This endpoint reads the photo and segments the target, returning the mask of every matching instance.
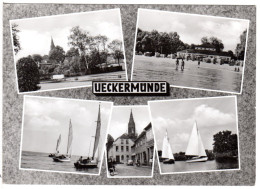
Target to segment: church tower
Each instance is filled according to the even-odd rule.
[[[129,138],[130,138],[134,140],[137,138],[135,126],[134,117],[133,119],[132,109],[131,111],[128,125],[128,134]]]
[[[54,49],[55,47],[52,36],[51,38],[51,42],[50,51]]]

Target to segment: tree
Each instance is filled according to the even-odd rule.
[[[35,63],[33,59],[29,57],[26,57],[24,58],[19,59],[16,65],[17,69],[17,74],[19,91],[22,92],[35,91],[41,88],[38,85],[40,81],[40,76],[37,64]]]
[[[223,50],[224,48],[224,44],[221,42],[223,41],[215,37],[210,37],[209,41],[211,45],[212,45],[216,48],[216,52],[219,52]]]
[[[235,52],[236,50],[236,55],[239,60],[244,60],[245,48],[246,44],[246,40],[247,30],[245,30],[240,36],[240,42],[241,43],[237,44],[236,48]]]
[[[113,56],[115,60],[118,60],[118,64],[120,65],[120,59],[123,59],[124,57],[122,50],[122,42],[119,40],[113,40],[110,44],[109,42],[108,48],[111,49],[112,53]]]
[[[93,41],[93,39],[88,32],[82,29],[78,26],[75,26],[77,27],[73,27],[70,31],[70,34],[68,38],[69,41],[68,44],[76,49],[78,49],[79,52],[81,57],[82,57],[82,61],[84,65],[85,69],[85,73],[87,71],[88,67],[88,63],[86,57],[86,51],[88,51],[89,50],[91,45]]]
[[[49,60],[52,61],[56,62],[61,64],[61,62],[62,64],[65,58],[65,52],[62,47],[58,46],[55,47],[55,48],[50,51],[49,56]]]
[[[43,59],[43,57],[42,56],[38,54],[34,54],[33,56],[32,54],[32,58],[36,63],[40,63]]]
[[[219,132],[213,136],[214,143],[213,144],[213,149],[214,153],[232,153],[236,155],[237,155],[238,151],[237,136],[236,134],[232,134],[231,131],[222,131],[220,132]]]
[[[69,49],[66,53],[66,57],[80,56],[79,55],[78,49],[77,49],[73,47]]]
[[[107,150],[107,157],[108,155],[109,150],[113,147],[114,139],[110,134],[109,135],[108,133],[106,146]]]
[[[14,23],[13,23],[11,27],[12,29],[13,43],[15,54],[17,54],[21,49],[20,41],[19,40],[19,36],[16,34],[20,32],[20,31],[21,30],[17,29],[18,25]]]
[[[204,44],[209,44],[209,41],[207,37],[202,37],[201,39],[201,43]]]

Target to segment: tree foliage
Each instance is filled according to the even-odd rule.
[[[214,143],[213,144],[213,149],[214,153],[228,153],[230,152],[237,153],[238,149],[237,138],[237,134],[232,134],[231,131],[226,131],[228,130],[219,132],[213,136]]]
[[[240,60],[244,60],[245,48],[246,44],[246,40],[247,30],[245,30],[240,36],[240,42],[241,43],[237,44],[236,49],[236,54],[238,59]]]
[[[49,60],[52,61],[56,62],[57,63],[63,63],[63,62],[65,58],[65,52],[62,47],[58,46],[57,46],[49,52]]]
[[[13,44],[15,53],[16,55],[19,51],[20,49],[21,51],[21,44],[20,46],[19,36],[17,34],[21,31],[18,29],[18,25],[14,23],[13,23],[11,27],[12,29]]]
[[[17,69],[18,84],[19,90],[20,92],[35,91],[41,88],[38,85],[40,80],[40,76],[37,64],[35,63],[33,59],[29,57],[26,57],[24,58],[19,59],[16,65]]]
[[[34,54],[33,56],[32,54],[32,58],[36,63],[40,63],[43,59],[43,57],[42,56],[38,54]]]
[[[216,37],[213,36],[209,38],[205,37],[202,37],[201,40],[202,44],[208,44],[213,45],[216,49],[217,52],[221,52],[224,48],[224,44],[222,42],[222,40],[221,40]]]
[[[119,65],[120,65],[120,59],[124,59],[124,56],[122,50],[122,42],[119,40],[113,40],[113,41],[109,43],[108,47],[112,52],[112,54],[115,60],[117,60]]]

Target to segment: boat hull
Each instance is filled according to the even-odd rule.
[[[165,164],[175,164],[175,160],[173,159],[167,159],[162,162]]]
[[[56,162],[70,162],[70,158],[66,157],[67,158],[53,157],[53,161]]]
[[[75,168],[80,169],[85,169],[98,168],[98,164],[96,163],[91,162],[85,163],[78,162],[74,163]]]
[[[206,162],[208,159],[208,157],[196,157],[198,158],[193,158],[189,160],[185,161],[188,163],[192,163],[201,162]]]

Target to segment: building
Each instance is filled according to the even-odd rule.
[[[231,55],[227,52],[223,51],[217,52],[216,48],[213,45],[209,44],[201,44],[203,45],[198,45],[193,49],[188,49],[177,52],[177,58],[181,58],[189,60],[199,60],[210,63],[222,63],[231,61]]]
[[[137,138],[132,148],[133,155],[132,153],[132,158],[134,161],[135,163],[138,159],[142,165],[149,165],[150,158],[151,159],[153,159],[154,147],[154,138],[152,130],[152,126],[150,122],[144,129],[141,134],[137,137]]]
[[[136,131],[134,118],[133,116],[132,109],[130,115],[130,116],[128,124],[128,133],[125,133],[123,134],[114,141],[112,148],[111,147],[108,153],[108,157],[113,159],[114,161],[122,163],[126,163],[130,158],[131,160],[131,155],[132,153],[131,148],[134,144],[134,141],[137,137]]]

